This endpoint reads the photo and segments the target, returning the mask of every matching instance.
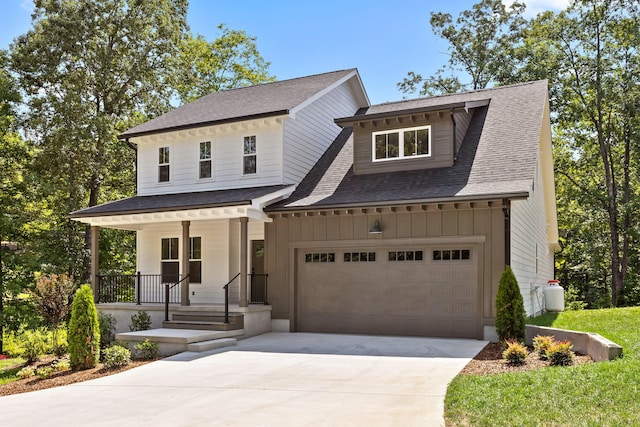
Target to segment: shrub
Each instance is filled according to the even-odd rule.
[[[60,372],[65,371],[70,369],[70,363],[68,360],[64,359],[59,359],[52,364],[52,368],[57,372]]]
[[[561,341],[550,347],[547,351],[547,358],[552,366],[568,366],[574,363],[575,354],[572,350],[572,344],[568,341]]]
[[[21,379],[29,378],[34,376],[35,374],[35,368],[31,367],[26,367],[21,369],[21,370],[17,372],[17,376]]]
[[[131,323],[129,327],[130,331],[142,331],[151,329],[152,322],[150,315],[145,311],[138,311],[138,313],[131,316]]]
[[[552,346],[556,344],[553,336],[544,336],[538,335],[533,338],[533,346],[535,351],[538,355],[541,360],[547,360],[547,352]]]
[[[116,318],[111,314],[100,311],[98,313],[100,328],[100,346],[102,350],[108,347],[115,342]]]
[[[54,352],[58,352],[58,331],[70,309],[70,300],[76,286],[72,279],[65,274],[59,275],[55,275],[48,276],[41,276],[37,281],[34,291],[30,292],[33,301],[37,312],[45,319],[49,327],[53,333],[53,342]]]
[[[580,292],[574,285],[569,285],[564,292],[564,298],[565,310],[568,311],[582,310],[586,308],[587,303],[580,299]]]
[[[50,378],[54,371],[55,370],[51,367],[47,366],[46,367],[38,368],[35,373],[41,379],[46,379]]]
[[[64,342],[63,343],[59,343],[57,347],[54,350],[54,354],[58,357],[62,357],[66,355],[68,351],[68,343]]]
[[[145,340],[135,345],[134,348],[136,352],[137,357],[141,359],[148,360],[157,358],[159,355],[159,349],[158,344],[146,338]]]
[[[82,287],[76,292],[73,303],[71,319],[70,318],[68,335],[70,364],[72,369],[76,370],[87,369],[95,367],[99,359],[100,349],[99,345],[100,341],[100,335],[99,322],[92,289],[89,285],[82,285]]]
[[[102,355],[104,368],[110,370],[119,368],[128,365],[131,361],[131,353],[129,349],[118,345],[114,345],[109,347],[104,350]]]
[[[44,354],[46,349],[46,338],[44,334],[39,330],[34,331],[25,331],[23,335],[23,341],[22,345],[23,349],[21,355],[23,357],[27,360],[27,363],[32,363],[36,361],[40,355]]]
[[[496,316],[495,320],[496,328],[500,341],[512,340],[523,341],[525,336],[525,312],[523,299],[515,277],[511,268],[507,266],[501,277],[496,297]]]
[[[528,354],[527,348],[520,342],[516,340],[511,340],[504,342],[507,346],[506,350],[502,352],[503,359],[507,360],[508,363],[512,365],[519,365],[524,363]]]

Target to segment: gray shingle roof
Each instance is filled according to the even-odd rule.
[[[270,186],[224,190],[159,195],[137,196],[79,210],[69,214],[69,218],[80,218],[115,215],[121,215],[137,213],[146,213],[219,207],[251,204],[252,200],[291,186],[286,184]]]
[[[456,162],[453,167],[359,175],[353,174],[353,144],[352,129],[346,127],[289,198],[271,206],[267,210],[271,211],[381,204],[426,202],[431,201],[485,199],[489,197],[511,197],[528,195],[534,178],[547,92],[547,81],[526,83],[458,94],[376,105],[358,113],[352,119],[362,119],[369,115],[400,114],[404,111],[490,99],[489,106],[477,107],[462,143]]]
[[[126,131],[119,138],[127,138],[149,134],[215,124],[286,114],[307,99],[348,75],[355,72],[355,68],[264,84],[212,93]]]

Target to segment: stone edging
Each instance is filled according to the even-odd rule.
[[[545,335],[554,336],[556,341],[570,341],[573,345],[573,350],[580,353],[589,355],[596,362],[609,360],[613,360],[622,356],[622,347],[619,345],[595,333],[574,331],[526,324],[526,332],[525,341],[527,345],[532,345],[533,338],[537,335]]]

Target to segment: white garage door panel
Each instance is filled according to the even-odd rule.
[[[375,262],[345,262],[343,256],[344,252],[366,251],[358,248],[340,249],[330,248],[326,249],[300,250],[298,257],[298,320],[297,327],[298,331],[461,337],[477,337],[479,331],[477,253],[470,260],[434,261],[430,259],[430,248],[423,248],[423,261],[388,261],[388,249],[377,249]],[[305,254],[312,252],[335,253],[335,262],[305,262]]]

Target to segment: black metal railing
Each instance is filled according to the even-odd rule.
[[[98,302],[103,303],[126,302],[135,302],[136,304],[147,303],[164,303],[166,299],[164,287],[166,283],[173,284],[181,282],[180,275],[142,274],[139,271],[137,274],[109,275],[98,275]],[[169,302],[174,303],[180,303],[180,289],[176,287],[170,291]]]
[[[178,286],[184,281],[188,279],[190,275],[188,273],[185,277],[179,280],[174,283],[167,283],[169,282],[164,283],[165,291],[164,295],[165,315],[165,321],[169,321],[169,303],[175,301],[172,301],[172,292],[178,294],[177,299],[180,303],[180,293],[181,289]],[[168,280],[166,274],[165,276],[165,280]],[[180,276],[173,276],[179,279]],[[174,294],[174,300],[176,299]]]
[[[267,295],[268,274],[258,274],[253,273],[249,274],[250,284],[250,295],[249,304],[261,304],[268,305]]]
[[[227,324],[229,323],[229,286],[235,279],[239,277],[241,273],[239,273],[226,283],[223,287],[225,291],[225,319],[224,323]]]

